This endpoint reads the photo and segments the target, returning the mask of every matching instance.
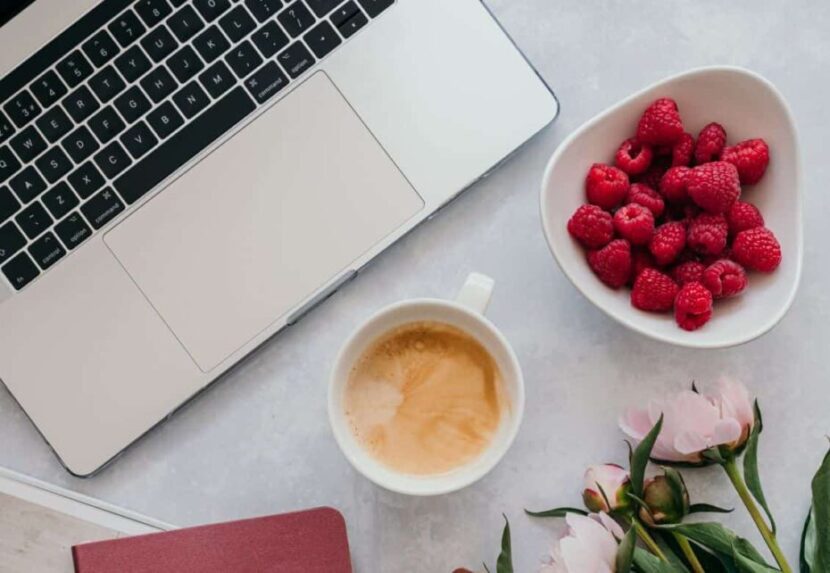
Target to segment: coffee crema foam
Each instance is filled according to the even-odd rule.
[[[488,448],[509,406],[504,395],[502,376],[493,357],[474,337],[455,327],[441,322],[423,321],[406,324],[387,333],[371,344],[352,368],[345,392],[345,412],[353,432],[365,449],[378,461],[398,472],[420,475],[445,473],[471,462]]]

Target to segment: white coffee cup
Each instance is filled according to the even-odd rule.
[[[484,315],[492,295],[494,280],[474,272],[468,278],[455,301],[436,299],[415,299],[394,304],[378,312],[354,331],[338,354],[331,375],[328,398],[329,417],[334,435],[342,451],[354,468],[374,483],[386,489],[403,494],[422,496],[444,494],[464,488],[485,476],[504,456],[513,442],[521,424],[525,405],[524,382],[519,362],[510,344],[504,336]],[[501,371],[505,394],[508,398],[509,405],[502,417],[499,428],[486,450],[476,459],[447,473],[432,475],[407,475],[389,468],[374,458],[359,442],[349,425],[344,404],[346,386],[355,363],[374,341],[399,326],[419,321],[436,321],[451,325],[474,337],[491,354]]]

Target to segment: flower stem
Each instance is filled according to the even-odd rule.
[[[740,472],[735,458],[733,456],[724,463],[724,468],[737,493],[747,509],[756,526],[776,561],[781,569],[782,573],[794,573],[792,569],[778,544],[776,537],[767,524],[759,509]]]
[[[697,557],[688,539],[684,536],[678,533],[673,533],[673,535],[680,547],[684,555],[695,573],[705,573],[705,571]]]
[[[665,562],[669,562],[661,549],[657,544],[643,525],[639,521],[636,517],[631,517],[631,525],[635,530],[640,538],[650,551],[662,561]]]

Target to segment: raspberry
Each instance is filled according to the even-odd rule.
[[[747,279],[745,271],[740,265],[733,261],[725,259],[721,259],[709,266],[704,272],[700,281],[712,294],[716,298],[723,298],[733,296],[743,291],[747,284]]]
[[[629,175],[639,175],[645,172],[651,164],[653,156],[653,151],[650,145],[640,143],[636,138],[630,138],[622,143],[615,156],[615,166],[627,173]]]
[[[695,159],[698,165],[719,160],[725,148],[727,137],[725,129],[719,123],[710,123],[703,128],[699,134],[695,151]]]
[[[726,148],[722,155],[722,160],[731,163],[737,168],[741,183],[745,185],[752,185],[761,180],[765,173],[770,160],[769,148],[766,142],[762,139],[752,139],[741,142],[734,146]]]
[[[649,244],[649,250],[654,255],[656,262],[660,265],[667,265],[673,262],[684,249],[686,241],[686,228],[681,222],[669,222],[662,225],[657,228]]]
[[[613,239],[614,233],[613,217],[609,213],[594,205],[581,205],[567,223],[567,228],[570,234],[585,247],[589,249],[597,249],[606,245]]]
[[[713,303],[712,293],[699,282],[690,282],[682,287],[678,293],[674,303],[675,311],[675,318],[678,325],[685,330],[690,331],[697,330],[709,321],[712,315]]]
[[[673,279],[681,286],[691,282],[700,281],[703,273],[707,267],[701,262],[694,260],[689,260],[678,265],[673,269],[672,274]]]
[[[645,269],[653,269],[657,266],[653,257],[649,251],[644,249],[636,249],[632,251],[632,264],[631,281],[635,280]]]
[[[632,262],[630,245],[626,240],[616,239],[600,250],[590,251],[587,256],[589,266],[600,280],[611,288],[618,289],[627,283],[631,272]]]
[[[655,190],[659,188],[659,184],[662,177],[669,167],[663,160],[665,158],[655,158],[652,162],[652,164],[646,172],[637,178],[637,182],[647,186]]]
[[[724,215],[715,215],[708,213],[702,213],[696,217],[690,222],[687,233],[687,245],[694,251],[703,255],[720,255],[726,247],[728,235],[728,224]]]
[[[615,167],[597,163],[592,166],[586,178],[586,190],[588,201],[607,210],[611,210],[621,203],[626,196],[629,186],[629,180],[626,173]]]
[[[614,227],[619,236],[627,240],[633,245],[643,245],[649,242],[654,231],[655,224],[654,217],[651,211],[644,206],[634,203],[622,207],[614,214]]]
[[[626,200],[626,204],[638,204],[643,206],[650,210],[654,218],[657,219],[661,217],[665,209],[665,204],[663,198],[655,191],[651,188],[641,183],[633,183],[629,189]]]
[[[742,231],[758,227],[763,227],[765,224],[764,219],[758,208],[749,202],[736,201],[727,213],[727,219],[729,226],[729,232],[733,236]]]
[[[644,143],[657,146],[664,145],[672,145],[680,139],[684,132],[683,124],[675,101],[668,98],[661,98],[652,103],[645,111],[639,121],[637,129],[637,139]]]
[[[669,169],[662,177],[659,184],[659,190],[663,197],[668,201],[674,203],[684,203],[688,198],[688,194],[687,190],[688,184],[688,177],[692,170],[687,167],[677,166]]]
[[[756,228],[742,231],[736,236],[732,246],[732,259],[748,269],[766,272],[772,272],[779,266],[782,256],[780,245],[774,234],[769,230],[763,227]]]
[[[740,182],[737,170],[733,164],[722,161],[717,161],[704,164],[694,168],[688,176],[687,183],[688,194],[694,202],[705,210],[715,214],[726,212],[740,196],[741,192]]]
[[[674,301],[679,289],[673,280],[668,276],[654,269],[645,269],[635,280],[631,294],[631,302],[634,307],[644,311],[657,312],[664,312],[669,310],[673,307]]]
[[[673,147],[671,152],[672,158],[672,166],[690,166],[695,152],[695,141],[692,135],[688,133],[684,133],[678,141]]]

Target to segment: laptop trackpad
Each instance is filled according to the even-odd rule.
[[[326,75],[319,72],[208,156],[104,237],[106,242],[203,371],[210,371],[278,319],[293,310],[319,288],[348,271],[355,260],[421,210],[424,203]]]

